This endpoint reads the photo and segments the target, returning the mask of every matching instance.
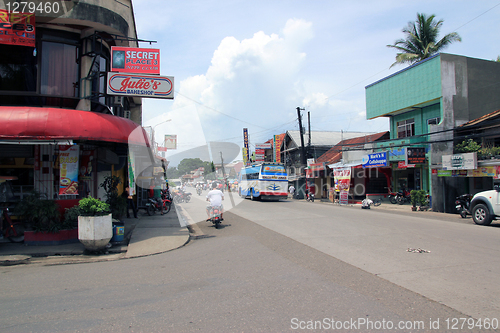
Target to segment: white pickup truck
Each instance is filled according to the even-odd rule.
[[[471,201],[470,206],[470,210],[473,219],[476,224],[481,225],[489,225],[493,219],[500,218],[500,188],[498,185],[494,185],[494,190],[483,191],[475,194]]]

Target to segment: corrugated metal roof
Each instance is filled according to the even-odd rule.
[[[358,137],[363,137],[374,134],[373,132],[369,133],[365,132],[350,132],[318,131],[311,131],[311,146],[334,146],[343,140]],[[297,129],[297,131],[287,131],[287,133],[298,147],[300,147],[300,133]],[[308,133],[304,133],[304,141],[307,146],[308,140]]]
[[[456,128],[461,128],[470,127],[479,124],[484,121],[489,120],[499,115],[500,115],[500,110],[497,110],[495,111],[470,121],[459,126]]]
[[[365,144],[383,139],[389,139],[390,133],[386,131],[382,132],[363,136],[359,136],[354,138],[344,140],[340,142],[318,158],[317,162],[335,163],[340,161],[342,157],[342,147],[350,147],[352,148],[362,146]]]

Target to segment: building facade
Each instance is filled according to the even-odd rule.
[[[50,199],[63,200],[80,198],[89,194],[104,199],[104,190],[99,186],[106,176],[115,175],[122,179],[122,186],[127,183],[130,172],[143,172],[129,167],[136,165],[152,165],[154,161],[147,134],[142,127],[142,99],[135,97],[117,97],[106,95],[106,76],[110,68],[112,46],[139,47],[131,0],[115,1],[86,0],[77,2],[64,1],[50,12],[38,12],[34,15],[26,16],[9,12],[0,4],[1,19],[5,22],[0,41],[0,176],[11,177],[17,199],[22,198],[25,193],[35,190]],[[23,28],[23,32],[11,30],[15,24]],[[135,147],[131,154],[131,146]]]
[[[391,140],[377,145],[377,150],[388,152],[393,174],[393,190],[408,189],[423,189],[431,194],[433,211],[452,212],[454,197],[459,194],[455,178],[438,177],[438,172],[442,167],[442,155],[453,155],[454,137],[454,129],[463,124],[499,109],[500,103],[500,63],[450,54],[441,53],[395,73],[366,87],[366,98],[367,120],[379,117],[390,117]],[[425,159],[420,160],[418,164],[407,165],[408,151],[425,151]]]

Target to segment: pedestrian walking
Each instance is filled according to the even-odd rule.
[[[295,188],[292,184],[289,188],[290,197],[293,198],[294,192],[295,192]]]

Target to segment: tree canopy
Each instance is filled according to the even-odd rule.
[[[212,171],[213,164],[209,162],[203,161],[199,158],[185,158],[179,163],[177,167],[169,167],[167,170],[167,177],[170,179],[179,178],[184,175],[190,173],[190,172],[204,166],[205,171],[204,173],[205,175]]]
[[[439,40],[438,39],[439,32],[444,20],[435,21],[435,15],[426,16],[425,14],[417,13],[417,20],[414,22],[409,22],[407,27],[402,30],[405,35],[405,39],[399,39],[392,45],[387,45],[388,47],[396,49],[401,52],[396,54],[396,62],[391,65],[391,67],[397,64],[402,64],[406,63],[413,64],[430,57],[439,52],[453,42],[462,40],[456,32],[449,33]]]

